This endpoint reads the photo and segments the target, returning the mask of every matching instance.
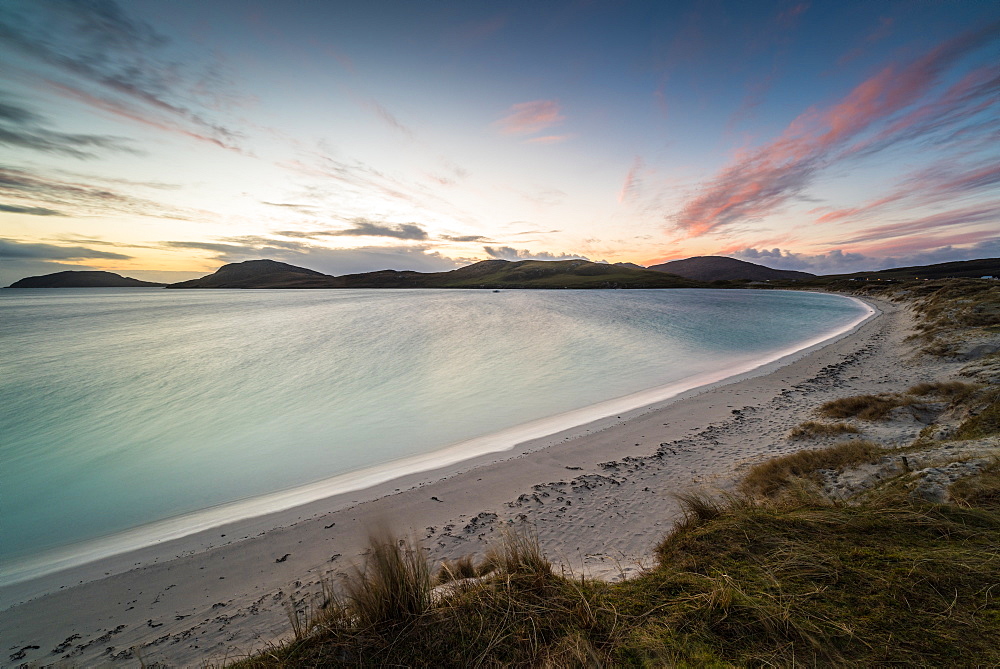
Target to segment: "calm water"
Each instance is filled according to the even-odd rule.
[[[149,289],[0,290],[0,561],[40,556],[53,549],[167,518],[320,480],[428,452],[506,428],[713,371],[733,369],[846,327],[866,314],[864,305],[836,296],[788,292],[699,290],[601,291],[192,291]]]

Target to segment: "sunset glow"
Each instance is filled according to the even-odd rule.
[[[487,258],[579,258],[646,265],[696,255],[723,254],[782,269],[830,273],[1000,256],[1000,13],[996,3],[866,2],[477,3],[209,2],[9,0],[0,8],[0,284],[63,269],[104,269],[148,280],[177,281],[205,274],[225,262],[267,257],[337,275],[383,269],[445,270]]]

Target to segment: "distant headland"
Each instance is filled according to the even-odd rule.
[[[138,287],[250,289],[425,288],[536,289],[611,289],[745,287],[759,284],[827,287],[839,281],[877,281],[913,279],[1000,277],[1000,257],[845,274],[819,276],[801,271],[773,269],[762,265],[722,256],[701,256],[659,264],[646,268],[630,263],[599,263],[582,260],[541,261],[537,260],[510,261],[497,259],[482,261],[446,272],[426,272],[387,270],[335,276],[269,259],[252,260],[224,265],[213,273],[200,278],[172,284],[146,282],[105,271],[66,271],[20,279],[10,288],[53,288]]]

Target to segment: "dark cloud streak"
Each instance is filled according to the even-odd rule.
[[[40,243],[24,243],[9,239],[0,238],[0,258],[6,259],[63,260],[102,259],[117,260],[126,260],[132,257],[122,254],[95,250],[77,246],[69,247]]]

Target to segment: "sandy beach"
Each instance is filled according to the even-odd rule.
[[[323,576],[335,576],[359,558],[369,530],[381,523],[419,539],[432,561],[482,553],[503,524],[525,522],[535,526],[547,555],[567,568],[599,578],[621,579],[651,563],[652,549],[677,520],[678,506],[672,494],[697,486],[728,487],[749,464],[804,447],[786,436],[823,401],[856,394],[893,391],[946,374],[954,363],[923,359],[914,361],[904,339],[912,327],[908,311],[887,301],[868,300],[881,312],[851,332],[736,378],[688,392],[674,399],[519,445],[514,451],[487,455],[269,515],[242,521],[0,589],[0,636],[5,642],[3,664],[68,662],[83,665],[138,662],[191,665],[237,657],[260,649],[289,633],[286,605],[311,597]],[[912,440],[922,425],[896,425],[884,439]]]

